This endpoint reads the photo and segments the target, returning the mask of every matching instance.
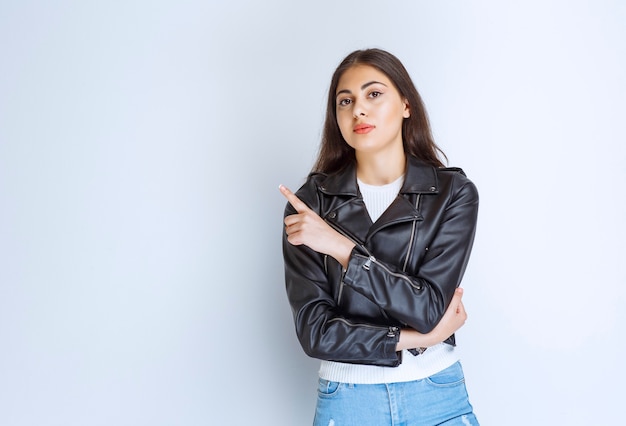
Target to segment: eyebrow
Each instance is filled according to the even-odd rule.
[[[361,90],[364,90],[371,85],[376,84],[380,84],[386,87],[387,87],[387,85],[381,82],[377,81],[371,81],[366,83],[361,86]],[[343,89],[336,93],[336,97],[343,93],[351,94],[352,93],[351,91],[347,89]]]

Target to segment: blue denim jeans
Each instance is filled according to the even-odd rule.
[[[479,425],[469,402],[461,364],[458,362],[442,371],[422,380],[385,384],[352,384],[333,382],[321,379],[319,383],[317,404],[314,422],[314,426],[426,426],[439,425],[454,426]]]

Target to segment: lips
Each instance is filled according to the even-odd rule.
[[[361,134],[366,134],[373,130],[375,126],[368,124],[362,123],[364,124],[359,124],[355,126],[354,125],[353,131],[354,133]]]

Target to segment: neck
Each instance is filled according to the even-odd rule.
[[[405,173],[406,163],[406,157],[403,151],[388,154],[378,153],[375,155],[360,155],[357,151],[357,177],[364,183],[372,185],[385,185],[393,182]]]

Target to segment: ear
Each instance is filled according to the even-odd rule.
[[[410,106],[407,99],[403,99],[404,108],[403,115],[404,118],[409,118],[411,114],[410,113]]]

